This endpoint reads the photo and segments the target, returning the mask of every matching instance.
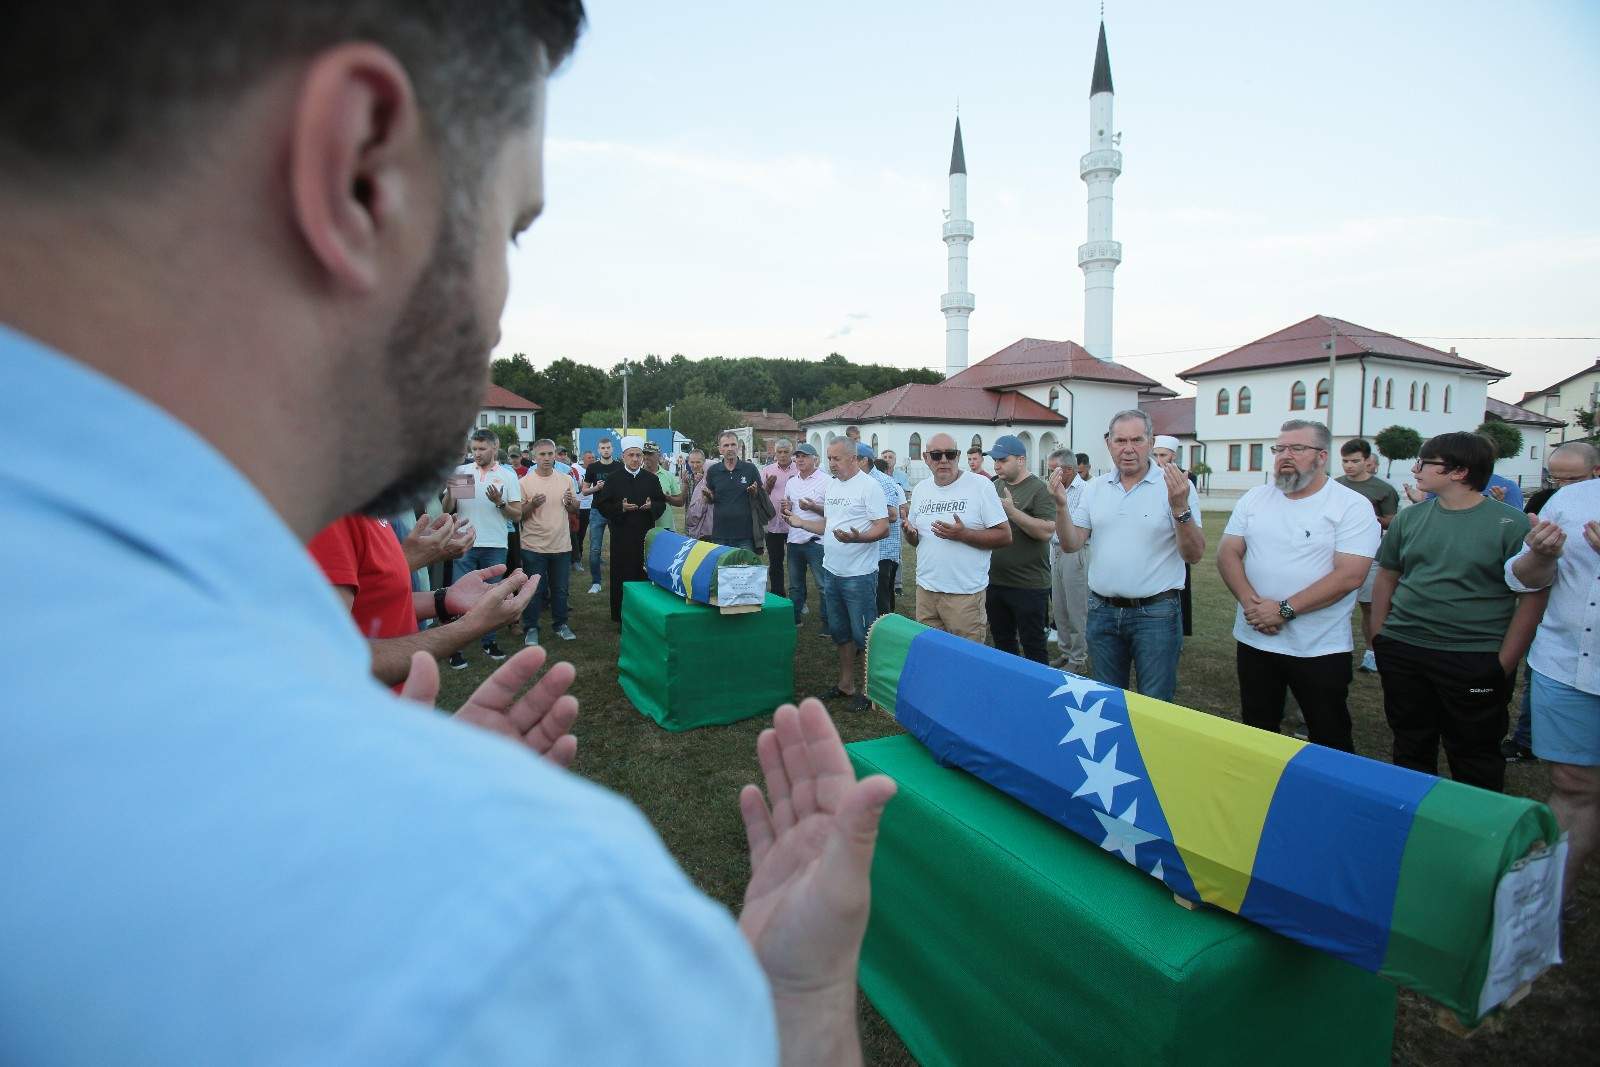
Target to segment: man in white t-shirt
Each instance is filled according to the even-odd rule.
[[[857,651],[865,647],[866,633],[877,616],[876,590],[878,570],[877,542],[888,534],[887,500],[878,482],[860,471],[853,442],[843,437],[828,444],[828,462],[832,477],[827,486],[822,516],[798,511],[786,495],[783,505],[784,519],[791,525],[822,535],[823,553],[822,579],[825,615],[839,654],[839,682],[823,699],[849,698],[852,710],[866,710],[867,701],[856,681],[855,662]]]
[[[822,631],[828,632],[822,585],[823,548],[821,534],[787,523],[787,594],[793,605],[796,627],[800,626],[806,609],[808,592],[807,571],[816,583]],[[803,441],[794,450],[795,473],[785,482],[783,493],[778,502],[780,511],[793,510],[812,517],[820,516],[823,511],[829,477],[821,468],[817,448]]]
[[[915,486],[904,525],[904,536],[917,550],[915,616],[918,622],[979,643],[986,640],[987,618],[985,603],[991,551],[1011,543],[1011,528],[991,479],[959,468],[961,453],[951,435],[942,433],[932,436],[922,454],[933,476]]]
[[[1283,718],[1286,689],[1292,692],[1303,713],[1311,743],[1354,752],[1347,695],[1352,673],[1351,609],[1379,546],[1380,530],[1370,500],[1327,477],[1331,435],[1320,422],[1296,419],[1284,423],[1274,447],[1274,483],[1252,489],[1238,501],[1219,545],[1217,565],[1222,578],[1239,603],[1234,629],[1242,720],[1247,724],[1276,733]]]
[[[458,466],[446,487],[444,502],[445,510],[471,521],[476,531],[474,544],[454,565],[454,574],[460,574],[507,563],[507,526],[516,520],[518,512],[514,505],[522,499],[519,485],[514,471],[498,463],[499,440],[491,429],[478,428],[471,435],[472,462]],[[481,638],[482,651],[492,660],[504,660],[507,656],[497,645],[497,631],[490,631]],[[468,665],[464,655],[458,650],[449,658],[451,668],[461,669]]]
[[[1077,553],[1094,537],[1088,568],[1089,604],[1087,638],[1094,680],[1127,690],[1132,666],[1137,672],[1138,692],[1165,701],[1174,699],[1182,640],[1181,599],[1186,565],[1198,562],[1206,548],[1196,490],[1177,466],[1153,462],[1153,425],[1145,411],[1130,408],[1113,414],[1105,438],[1112,463],[1111,473],[1089,480],[1068,525],[1058,514],[1057,531],[1063,550]]]

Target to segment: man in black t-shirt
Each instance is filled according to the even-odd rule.
[[[761,476],[754,464],[738,457],[738,436],[725,431],[718,439],[720,461],[707,467],[701,491],[714,506],[712,540],[718,544],[755,550],[751,501],[758,488]]]
[[[622,471],[622,464],[613,458],[613,442],[608,436],[598,442],[599,459],[585,467],[585,479],[581,492],[595,500],[606,479]],[[588,532],[589,538],[589,563],[591,578],[590,594],[598,594],[601,589],[602,544],[609,521],[604,512],[591,506]]]

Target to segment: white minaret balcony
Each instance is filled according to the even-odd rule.
[[[1081,244],[1078,249],[1078,264],[1080,268],[1089,269],[1097,267],[1108,267],[1113,268],[1122,261],[1122,247],[1119,241],[1100,241]]]
[[[960,239],[972,240],[974,236],[974,226],[970,220],[962,219],[947,221],[943,226],[943,239],[947,242]]]
[[[1093,177],[1108,177],[1113,179],[1121,174],[1123,155],[1118,149],[1102,149],[1085,153],[1080,160],[1080,178],[1088,182]]]
[[[975,307],[975,299],[973,294],[969,292],[946,292],[941,297],[940,308],[943,313],[970,314]]]

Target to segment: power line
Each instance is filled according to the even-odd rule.
[[[1600,341],[1600,336],[1486,336],[1418,335],[1350,331],[1338,330],[1338,337],[1353,339],[1393,339],[1402,341],[1415,340],[1467,341]],[[1327,341],[1328,331],[1320,331],[1316,333],[1281,338],[1263,339],[1231,344],[1221,344],[1119,355],[1118,360],[1213,351],[1231,351],[1242,348],[1270,345],[1296,343],[1308,340]],[[1386,353],[1375,352],[1369,354],[1382,355]]]

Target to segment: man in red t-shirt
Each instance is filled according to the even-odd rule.
[[[413,652],[422,651],[441,659],[517,618],[537,585],[518,570],[496,585],[488,582],[505,572],[504,564],[469,572],[447,588],[430,593],[413,593],[406,551],[387,520],[349,514],[324,528],[308,543],[308,550],[343,599],[371,649],[373,675],[386,684],[397,687],[407,677]],[[420,537],[438,538],[439,526],[419,524]],[[419,631],[418,620],[441,618],[441,624]]]

